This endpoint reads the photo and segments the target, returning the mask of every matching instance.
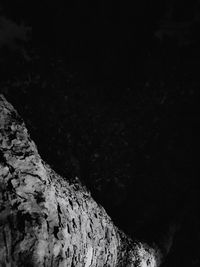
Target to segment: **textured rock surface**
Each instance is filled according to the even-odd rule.
[[[3,96],[0,96],[0,266],[91,266],[124,266],[149,266],[154,267],[159,265],[161,256],[159,251],[137,241],[133,241],[129,238],[115,226],[110,218],[102,207],[95,202],[86,188],[79,183],[70,184],[64,179],[54,172],[39,156],[36,146],[29,136],[23,121],[11,105],[7,102]]]

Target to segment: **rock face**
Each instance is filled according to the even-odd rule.
[[[160,250],[156,248],[151,248],[147,245],[137,241],[132,240],[116,227],[104,209],[94,201],[87,189],[81,185],[78,181],[73,184],[68,183],[68,181],[57,174],[43,161],[38,153],[36,145],[30,138],[24,123],[11,104],[9,104],[3,96],[0,96],[0,266],[54,266],[99,267],[104,266],[109,267],[121,266],[154,267],[159,266],[162,258]]]

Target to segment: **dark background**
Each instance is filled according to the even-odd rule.
[[[119,4],[114,1],[39,1],[6,1],[0,4],[0,90],[22,115],[33,139],[36,143],[43,158],[58,172],[72,182],[77,175],[92,192],[93,197],[103,205],[116,224],[133,237],[143,238],[149,242],[160,239],[161,234],[166,233],[171,224],[180,223],[171,251],[163,266],[200,266],[199,249],[200,235],[198,214],[199,206],[198,168],[199,164],[199,123],[198,92],[200,85],[199,69],[200,65],[200,1],[178,1],[124,1]]]

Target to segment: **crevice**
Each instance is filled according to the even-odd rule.
[[[58,237],[59,227],[58,226],[54,226],[54,228],[53,233],[56,239],[60,239]]]
[[[75,221],[74,217],[72,220],[73,228],[76,228],[77,226],[75,222]]]
[[[7,166],[7,162],[2,151],[0,149],[0,164],[1,162],[3,166]]]
[[[45,198],[42,192],[35,192],[35,197],[37,204],[39,204],[43,202],[45,202]]]
[[[70,234],[70,228],[68,223],[67,225],[67,229],[69,234]]]
[[[69,203],[73,211],[73,203],[71,199],[69,197]]]

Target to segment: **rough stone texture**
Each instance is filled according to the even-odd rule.
[[[112,267],[117,266],[154,267],[159,266],[162,258],[161,253],[157,248],[151,248],[147,245],[137,241],[133,241],[117,228],[112,221],[103,208],[94,201],[87,189],[79,183],[70,184],[56,173],[40,158],[35,144],[30,138],[24,123],[11,104],[8,103],[3,96],[0,96],[0,266],[72,266],[99,267],[108,266]]]

